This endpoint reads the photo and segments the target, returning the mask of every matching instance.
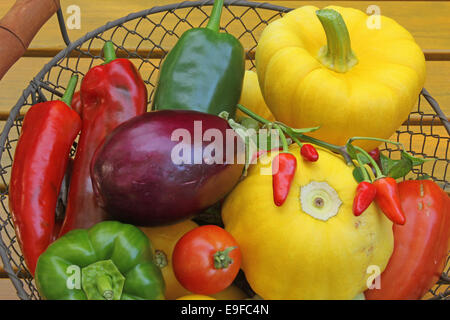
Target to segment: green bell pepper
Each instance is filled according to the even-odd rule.
[[[154,263],[152,246],[146,235],[138,228],[132,225],[124,224],[114,221],[104,221],[87,230],[80,229],[71,231],[54,242],[47,249],[38,259],[35,275],[36,284],[39,292],[44,299],[57,300],[128,300],[142,299],[149,300],[164,299],[165,285],[161,271]]]
[[[219,32],[220,19],[223,6],[223,0],[216,0],[208,23],[206,28],[193,28],[183,33],[177,43],[168,54],[162,64],[153,101],[153,110],[168,110],[172,109],[185,110],[193,110],[217,115],[224,110],[232,117],[235,117],[236,106],[240,98],[245,70],[245,53],[240,41],[230,34]]]

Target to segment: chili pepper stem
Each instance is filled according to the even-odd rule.
[[[351,158],[347,152],[344,146],[339,146],[328,143],[311,137],[303,134],[297,134],[293,132],[289,126],[280,122],[273,123],[278,124],[284,132],[290,136],[297,143],[294,139],[297,136],[303,140],[325,148],[342,155],[347,164],[353,164]],[[241,111],[247,115],[263,124],[273,124],[269,121],[251,111],[240,104],[237,104],[237,108]]]
[[[289,148],[288,145],[287,140],[282,129],[281,128],[278,124],[274,124],[274,126],[278,131],[280,135],[283,149],[283,152],[287,153]]]
[[[78,82],[78,75],[74,74],[75,75],[72,75],[67,86],[67,88],[61,100],[69,106],[71,105],[73,96]]]
[[[210,18],[206,28],[216,32],[219,32],[220,28],[220,20],[222,12],[224,0],[215,0],[214,3]]]
[[[371,182],[371,180],[368,173],[367,172],[366,168],[362,165],[358,163],[361,169],[363,177],[364,180],[362,181]]]
[[[109,63],[116,59],[116,55],[114,46],[112,42],[111,41],[107,41],[104,45],[103,50],[105,62],[105,64]]]
[[[371,164],[374,168],[376,172],[376,179],[379,179],[385,177],[381,171],[378,165],[374,159],[363,149],[361,148],[362,147],[354,146],[356,150],[357,150],[367,157]]]
[[[228,267],[233,261],[233,260],[229,255],[229,254],[232,250],[237,249],[237,246],[231,246],[233,247],[229,247],[222,251],[218,251],[214,254],[213,259],[214,257],[214,265],[215,269],[223,269]]]
[[[253,112],[246,108],[242,105],[241,104],[237,104],[237,108],[250,117],[262,123],[263,124],[270,124],[271,122],[267,120]]]
[[[403,149],[401,150],[405,150],[405,149],[402,143],[380,138],[370,137],[353,137],[348,140],[350,143],[357,140],[367,140],[383,142],[388,143],[399,146]]]

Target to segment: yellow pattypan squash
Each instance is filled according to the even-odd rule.
[[[150,240],[154,249],[155,261],[160,268],[161,269],[166,286],[165,298],[168,300],[173,300],[185,295],[189,295],[192,293],[184,288],[175,277],[172,264],[172,254],[177,241],[186,233],[199,226],[198,224],[191,220],[187,220],[171,225],[155,227],[142,227],[140,228],[147,236]]]
[[[374,137],[388,139],[406,119],[416,103],[425,80],[425,59],[422,51],[409,32],[393,20],[384,16],[379,16],[379,23],[371,23],[368,16],[360,10],[335,6],[331,6],[321,10],[313,6],[305,6],[294,10],[267,26],[260,37],[256,51],[256,65],[260,86],[266,103],[277,120],[294,127],[310,127],[321,126],[311,136],[339,145],[344,145],[349,138],[355,136]],[[380,144],[376,141],[364,141],[357,144],[368,151]]]
[[[161,269],[166,286],[165,299],[170,300],[185,300],[180,297],[186,297],[186,300],[194,300],[193,298],[197,297],[201,300],[202,295],[195,295],[183,287],[176,278],[173,270],[172,259],[173,250],[178,240],[186,233],[199,226],[198,224],[191,220],[186,220],[184,221],[170,225],[155,227],[142,227],[140,228],[147,236],[150,240],[155,251],[154,254],[156,263]],[[209,299],[226,300],[242,300],[248,298],[246,294],[240,289],[233,284],[222,291],[213,295]]]
[[[271,160],[277,152],[262,157],[260,162],[250,167],[248,174],[236,187],[226,199],[222,209],[222,217],[226,230],[231,233],[240,246],[242,254],[242,268],[251,287],[262,299],[354,299],[367,288],[373,270],[384,271],[393,250],[393,239],[392,224],[374,203],[363,214],[357,217],[353,215],[352,206],[357,185],[352,174],[352,168],[346,165],[341,157],[327,150],[317,147],[320,159],[315,163],[302,160],[298,145],[291,145],[289,150],[297,157],[297,170],[288,196],[284,204],[278,208],[273,201],[273,195],[271,169]]]
[[[258,81],[258,77],[256,72],[251,70],[246,70],[245,73],[243,83],[243,87],[239,103],[248,109],[252,111],[258,115],[270,121],[274,121],[275,119],[270,110],[267,106],[262,95],[259,85]],[[241,110],[237,110],[236,115],[238,120],[241,117],[246,116]]]

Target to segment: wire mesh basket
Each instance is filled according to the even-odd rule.
[[[35,76],[12,109],[0,137],[1,154],[0,183],[4,184],[1,190],[0,233],[0,255],[3,262],[4,270],[14,284],[20,299],[40,299],[32,277],[27,270],[18,244],[8,206],[8,185],[15,149],[21,130],[23,116],[31,105],[43,101],[56,99],[61,96],[71,75],[76,72],[81,78],[91,67],[102,63],[101,47],[109,39],[115,44],[117,56],[131,59],[140,72],[149,92],[148,104],[150,107],[160,65],[162,60],[184,31],[192,27],[206,26],[214,0],[187,2],[153,8],[132,14],[107,24],[91,32],[74,42],[70,42],[65,28],[61,10],[58,14],[62,35],[67,47],[58,54]],[[436,161],[426,163],[414,169],[412,176],[427,174],[447,192],[450,187],[447,177],[450,127],[448,120],[430,94],[424,89],[420,95],[418,105],[400,129],[396,132],[397,141],[401,141],[410,153],[427,158],[436,158]],[[292,9],[269,4],[243,1],[225,1],[221,27],[222,31],[231,33],[239,39],[246,49],[247,61],[247,69],[255,69],[254,54],[259,36],[267,24],[279,18]],[[449,262],[447,258],[447,267],[439,282],[430,291],[425,298],[444,299],[450,294],[449,275]],[[394,159],[398,151],[385,146],[383,152]]]

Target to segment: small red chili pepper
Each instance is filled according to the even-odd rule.
[[[353,203],[353,212],[355,216],[361,215],[370,205],[374,200],[376,196],[377,191],[375,186],[371,182],[363,181],[358,184],[356,191],[356,194]]]
[[[303,158],[308,161],[313,162],[317,161],[319,157],[318,153],[314,146],[310,144],[303,144],[300,151]]]
[[[405,224],[406,220],[404,212],[403,212],[400,200],[399,192],[396,180],[391,177],[385,177],[375,180],[373,183],[376,189],[376,194],[375,201],[380,208],[383,212],[390,220],[396,224],[402,225]]]
[[[377,148],[373,149],[373,150],[369,152],[369,154],[378,164],[378,162],[380,159],[380,152],[379,148]]]
[[[281,152],[273,159],[274,163],[278,163],[278,169],[277,166],[273,166],[273,193],[274,201],[275,205],[280,206],[284,203],[288,195],[291,185],[293,178],[294,178],[297,166],[297,162],[296,158],[293,154],[285,152]]]

